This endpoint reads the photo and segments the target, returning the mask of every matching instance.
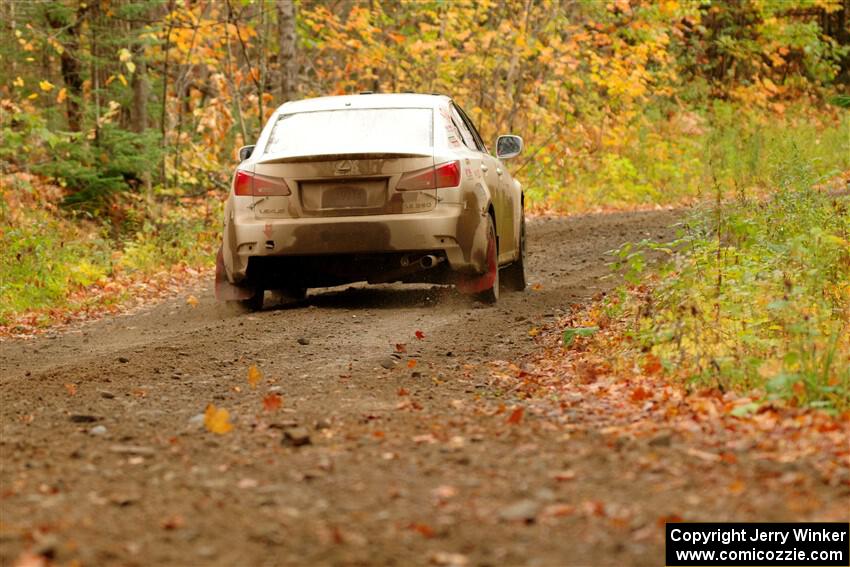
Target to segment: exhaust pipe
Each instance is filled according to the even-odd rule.
[[[414,255],[410,254],[402,257],[400,263],[403,268],[415,267],[417,265],[423,269],[429,269],[436,266],[445,260],[444,257],[432,255],[425,255],[417,259]]]
[[[419,261],[420,266],[425,269],[433,268],[440,263],[445,260],[445,258],[432,255],[424,255]]]

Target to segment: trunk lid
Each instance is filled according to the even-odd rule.
[[[437,190],[413,191],[398,191],[397,186],[403,174],[433,166],[433,108],[356,108],[344,107],[330,110],[310,111],[278,115],[272,127],[263,155],[255,164],[255,174],[285,180],[291,194],[281,195],[286,191],[272,191],[270,195],[254,191],[254,210],[257,218],[349,216],[417,212],[434,209]]]
[[[398,182],[405,173],[435,166],[431,148],[415,151],[330,152],[314,155],[281,155],[265,157],[255,165],[255,173],[284,180],[289,188],[291,195],[254,195],[254,212],[257,219],[284,218],[356,216],[421,212],[433,209],[436,203],[436,189],[413,191],[397,191]]]

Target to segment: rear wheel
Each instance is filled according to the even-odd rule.
[[[524,266],[524,261],[526,246],[525,219],[523,214],[521,222],[520,232],[519,251],[518,258],[511,264],[502,270],[502,281],[507,289],[514,291],[523,291],[527,284]]]
[[[485,303],[496,303],[499,297],[499,289],[500,285],[498,263],[498,243],[495,225],[492,216],[487,215],[488,231],[487,264],[489,273],[494,274],[492,286],[476,294],[477,299]]]

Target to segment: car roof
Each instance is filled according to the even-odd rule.
[[[320,97],[286,102],[278,110],[282,112],[288,113],[310,112],[328,110],[336,110],[350,108],[433,108],[441,106],[450,100],[448,96],[435,94],[397,93],[362,93],[364,94]]]

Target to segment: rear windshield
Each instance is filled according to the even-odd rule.
[[[281,115],[273,127],[265,153],[320,152],[325,149],[356,148],[432,148],[433,113],[431,108],[383,108],[379,109],[350,109],[308,112]]]

